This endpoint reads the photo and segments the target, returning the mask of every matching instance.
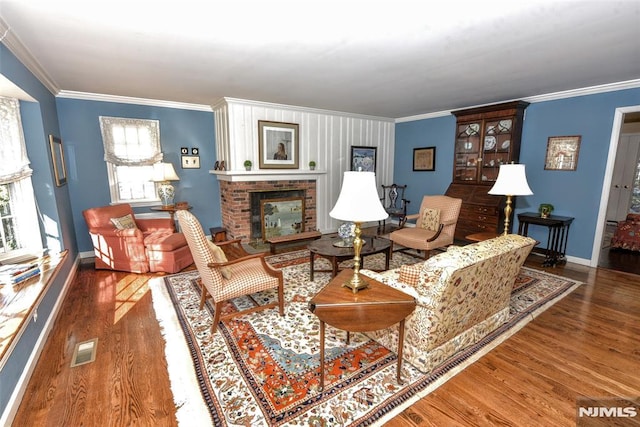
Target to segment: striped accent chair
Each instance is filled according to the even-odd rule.
[[[283,274],[281,270],[275,269],[266,262],[264,253],[249,255],[228,261],[220,262],[215,253],[215,245],[207,240],[201,225],[195,216],[186,210],[181,210],[176,213],[179,222],[180,228],[186,239],[202,281],[202,302],[210,295],[215,305],[215,310],[211,333],[215,333],[219,322],[225,319],[252,312],[278,306],[280,316],[284,316],[284,295]],[[278,301],[263,305],[256,304],[253,308],[222,315],[222,306],[225,301],[238,297],[245,296],[271,289],[277,289]]]
[[[430,258],[432,249],[449,246],[453,243],[455,230],[461,207],[462,199],[441,195],[424,196],[418,214],[407,215],[407,220],[416,220],[415,227],[405,227],[391,233],[390,238],[394,244],[398,244],[406,248],[424,251],[424,259]]]

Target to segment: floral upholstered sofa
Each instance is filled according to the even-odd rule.
[[[445,252],[432,257],[425,261],[380,273],[361,269],[361,273],[416,297],[417,305],[415,310],[405,321],[404,358],[423,372],[428,373],[458,351],[478,341],[506,321],[508,317],[511,292],[519,271],[536,242],[533,238],[512,234],[464,246],[452,246]],[[398,328],[394,327],[366,333],[372,338],[389,348],[397,348]]]

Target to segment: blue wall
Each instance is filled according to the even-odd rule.
[[[110,204],[110,197],[106,165],[104,161],[104,151],[98,116],[108,116],[160,120],[160,137],[164,160],[173,163],[180,180],[173,183],[176,188],[176,201],[187,201],[193,207],[192,212],[201,222],[206,233],[208,228],[221,225],[220,199],[218,182],[209,171],[213,169],[216,160],[214,120],[212,112],[207,112],[106,102],[79,100],[60,98],[57,102],[63,141],[66,152],[72,210],[79,249],[81,252],[93,250],[82,211],[88,208]],[[180,147],[199,147],[201,169],[181,169]],[[135,208],[136,213],[152,212],[147,208]]]
[[[32,181],[40,213],[45,223],[42,227],[46,229],[47,237],[44,245],[53,251],[68,250],[69,256],[60,268],[60,272],[50,285],[38,308],[38,321],[28,320],[24,331],[0,373],[0,415],[7,409],[10,397],[42,332],[47,321],[51,316],[55,304],[61,295],[65,281],[72,272],[73,263],[77,256],[76,236],[74,231],[68,186],[55,187],[52,164],[49,155],[48,134],[60,135],[54,96],[0,43],[0,73],[36,100],[37,102],[20,102],[26,146],[33,171]]]
[[[567,255],[590,260],[597,226],[597,218],[615,109],[626,106],[640,105],[640,89],[630,89],[531,104],[525,111],[520,160],[526,167],[527,179],[535,195],[517,198],[515,212],[536,211],[539,203],[552,203],[555,207],[554,214],[575,217],[568,240]],[[443,194],[453,177],[453,153],[455,126],[455,117],[448,116],[400,123],[396,127],[394,182],[408,184],[411,214],[417,212],[422,196],[426,194]],[[581,143],[576,171],[557,171],[543,170],[548,136],[581,135]],[[412,148],[436,145],[436,172],[412,172]],[[545,244],[547,235],[544,228],[532,226],[529,230],[530,235]]]

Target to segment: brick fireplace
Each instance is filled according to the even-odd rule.
[[[288,180],[266,181],[229,181],[219,180],[221,198],[222,224],[231,239],[241,239],[246,243],[250,243],[252,238],[256,240],[252,232],[252,222],[260,219],[252,218],[251,201],[251,193],[260,192],[284,192],[292,190],[304,191],[305,218],[301,231],[307,231],[316,230],[317,226],[316,197],[316,180]]]

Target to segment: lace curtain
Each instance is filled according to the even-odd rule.
[[[27,155],[22,126],[18,100],[12,98],[0,97],[0,132],[0,157],[2,160],[0,163],[0,184],[5,184],[14,182],[31,176],[32,172]]]
[[[132,119],[100,116],[100,123],[105,153],[104,160],[110,163],[120,166],[139,166],[152,165],[163,160],[163,155],[161,151],[159,132],[159,121],[155,120]]]

